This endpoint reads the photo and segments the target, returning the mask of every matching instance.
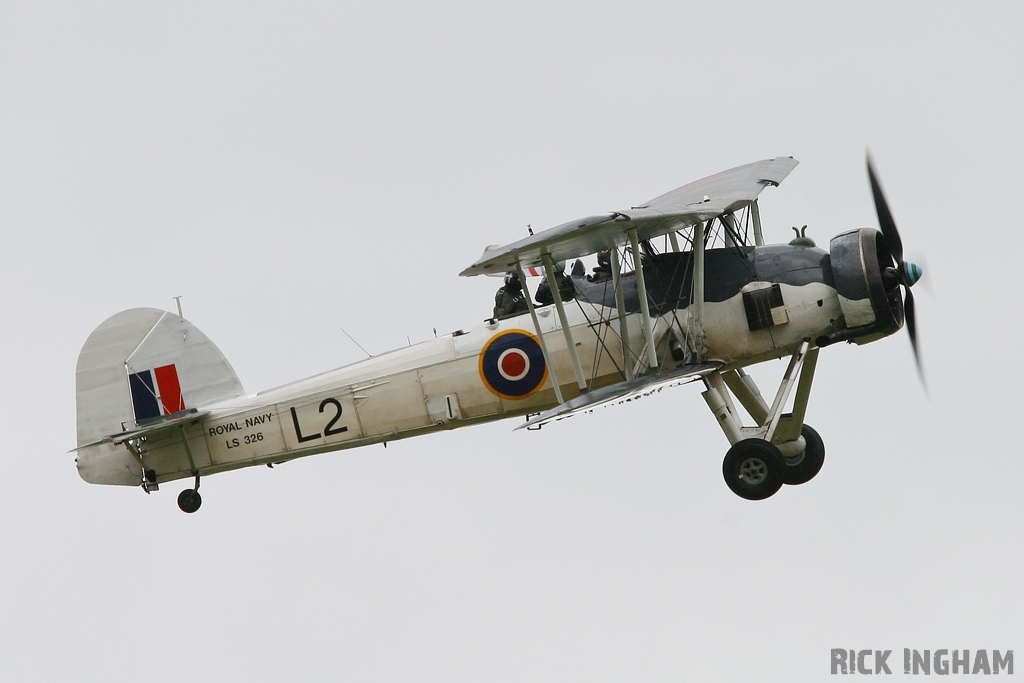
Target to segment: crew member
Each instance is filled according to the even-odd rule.
[[[528,305],[522,290],[522,284],[516,272],[511,272],[506,274],[503,286],[497,292],[495,298],[495,305],[493,311],[493,318],[500,319],[517,315],[528,310]]]
[[[570,277],[566,276],[564,269],[564,263],[559,262],[554,264],[554,270],[556,285],[560,294],[561,299],[563,302],[572,300],[575,296],[576,292],[575,286]],[[554,300],[550,285],[546,277],[542,281],[538,288],[535,298],[538,304],[542,306],[554,303]]]
[[[588,277],[588,281],[593,282],[603,282],[611,279],[610,251],[602,251],[597,253],[597,260],[598,264],[594,269],[592,275]]]

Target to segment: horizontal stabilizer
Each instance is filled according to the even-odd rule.
[[[640,377],[601,388],[581,395],[534,417],[515,429],[519,429],[540,426],[553,421],[559,420],[609,404],[622,402],[645,396],[665,388],[689,382],[711,373],[721,367],[721,363],[714,362],[683,366],[671,371]]]
[[[143,437],[153,437],[174,427],[190,424],[203,418],[208,415],[209,411],[200,412],[193,408],[171,415],[156,419],[151,423],[139,428],[115,433],[89,443],[84,444],[70,451],[75,452],[94,446],[107,443],[119,445],[131,440]]]

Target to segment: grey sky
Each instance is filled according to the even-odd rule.
[[[400,680],[826,680],[830,648],[1024,649],[1019,448],[1014,433],[1022,386],[1019,219],[1024,8],[1018,3],[572,3],[547,0],[493,6],[472,2],[226,3],[10,2],[0,5],[0,220],[5,236],[2,428],[6,486],[0,504],[0,678],[11,681]],[[821,246],[841,230],[876,224],[862,160],[869,144],[910,256],[924,255],[931,295],[917,291],[929,396],[919,387],[906,334],[859,348],[844,345],[823,350],[807,419],[826,440],[827,462],[816,480],[755,504],[733,496],[720,477],[727,443],[693,385],[526,433],[512,421],[206,478],[203,510],[189,517],[176,508],[176,484],[147,497],[140,489],[89,487],[74,469],[74,368],[80,347],[94,327],[118,310],[139,306],[171,308],[180,294],[185,314],[228,356],[247,390],[257,391],[359,359],[342,326],[374,353],[470,325],[489,314],[495,280],[456,278],[485,248],[581,216],[628,206],[714,172],[763,158],[790,154],[802,162],[783,184],[760,197],[767,239],[784,242],[800,224]],[[754,369],[765,386],[777,381],[782,362]]]

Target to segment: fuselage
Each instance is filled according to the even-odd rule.
[[[206,416],[184,430],[195,468],[205,474],[260,464],[282,462],[307,455],[389,441],[462,426],[541,412],[557,405],[552,379],[556,378],[565,400],[580,394],[572,362],[553,304],[536,309],[550,362],[544,361],[530,314],[480,322],[473,327],[393,351],[281,387],[211,405],[196,405]],[[788,355],[800,342],[843,327],[843,315],[830,270],[828,253],[818,248],[780,245],[770,247],[715,249],[705,251],[708,278],[699,326],[690,301],[692,270],[689,252],[662,254],[643,266],[654,325],[657,355],[662,371],[689,361],[694,352],[732,368]],[[611,282],[592,282],[576,276],[577,297],[564,305],[580,364],[591,390],[624,380],[630,363],[638,373],[649,369],[642,365],[644,341],[634,275],[623,274],[627,334],[623,340]],[[192,476],[179,432],[147,439],[144,458],[159,482]],[[703,348],[695,349],[696,339],[703,339]]]

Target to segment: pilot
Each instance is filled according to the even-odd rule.
[[[555,264],[555,279],[560,295],[560,297],[563,302],[572,300],[575,296],[576,292],[575,286],[570,277],[566,276],[564,269],[564,263],[559,262]],[[554,303],[554,299],[552,294],[550,285],[545,277],[539,286],[536,294],[535,299],[539,305],[544,306]]]
[[[522,290],[522,285],[516,272],[511,272],[506,274],[503,286],[498,289],[495,298],[495,305],[493,311],[493,318],[500,319],[519,314],[528,310],[528,304]]]

